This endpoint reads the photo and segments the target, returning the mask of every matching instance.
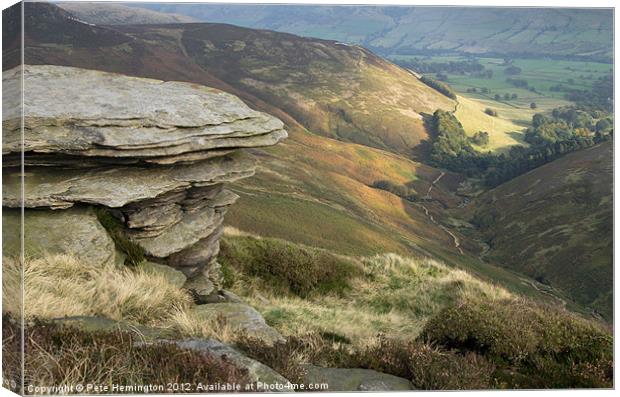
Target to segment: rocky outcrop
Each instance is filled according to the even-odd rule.
[[[251,307],[242,303],[216,303],[198,306],[193,309],[195,317],[200,319],[205,323],[223,320],[228,327],[236,333],[242,333],[251,338],[259,339],[269,345],[272,345],[278,342],[285,342],[284,338],[273,328],[267,325],[261,314]]]
[[[413,389],[411,382],[406,379],[368,369],[354,368],[324,368],[311,365],[305,365],[304,382],[314,384],[328,384],[328,389],[324,391],[334,392],[341,391],[364,391],[368,392],[405,391]]]
[[[106,211],[122,225],[123,235],[142,250],[150,262],[171,267],[183,273],[191,285],[213,286],[200,289],[205,301],[220,301],[220,272],[216,261],[225,213],[238,197],[224,187],[226,183],[250,176],[254,173],[254,161],[238,149],[273,145],[287,136],[281,121],[269,115],[252,110],[236,97],[218,90],[189,83],[160,81],[68,67],[26,65],[23,70],[25,92],[23,137],[21,131],[19,106],[8,107],[3,116],[3,205],[7,213],[19,222],[17,209],[23,204],[25,208],[27,247],[34,254],[51,250],[71,253],[94,263],[114,260],[114,246],[92,211],[93,206]],[[18,98],[20,69],[16,68],[3,73],[4,96]],[[25,173],[20,174],[22,148]],[[177,283],[184,279],[171,273]],[[162,270],[150,265],[151,270]]]
[[[158,343],[172,343],[182,348],[220,357],[228,360],[238,367],[248,371],[249,382],[256,384],[256,391],[279,392],[295,391],[291,387],[291,383],[284,377],[267,366],[257,361],[246,356],[236,349],[230,346],[214,340],[183,340],[179,341],[163,340]]]

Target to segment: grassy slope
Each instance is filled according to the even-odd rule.
[[[469,137],[480,131],[485,131],[489,133],[489,144],[483,147],[476,148],[482,151],[502,152],[515,145],[528,145],[523,140],[523,133],[524,127],[515,123],[522,120],[515,120],[511,119],[512,113],[517,113],[519,118],[525,117],[534,111],[516,112],[514,109],[499,103],[480,100],[463,96],[458,96],[458,106],[455,115],[462,125]],[[490,108],[498,112],[498,116],[494,117],[489,115],[484,112],[485,108]]]
[[[609,142],[595,147],[571,154],[514,179],[486,193],[471,203],[468,209],[471,215],[476,212],[494,214],[494,219],[484,234],[492,246],[489,257],[495,262],[548,282],[559,288],[579,302],[592,307],[610,319],[612,314],[612,249],[613,227],[612,206],[613,144]],[[524,216],[524,214],[536,214],[536,216]]]
[[[311,332],[328,333],[359,342],[373,338],[380,332],[391,338],[409,340],[417,336],[428,319],[442,309],[466,300],[477,299],[492,301],[509,298],[513,296],[502,288],[476,278],[468,273],[429,259],[415,259],[392,254],[384,254],[367,257],[336,257],[331,253],[279,240],[240,235],[229,229],[223,241],[220,260],[230,273],[231,289],[242,296],[261,312],[270,324],[277,328],[285,335],[300,335]],[[287,290],[286,286],[307,285],[309,293],[300,294],[294,290]],[[326,262],[335,273],[331,277],[322,274]],[[321,284],[332,288],[319,287],[315,280],[322,280]]]

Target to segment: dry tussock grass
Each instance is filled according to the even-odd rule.
[[[192,311],[193,304],[190,294],[169,283],[165,277],[151,272],[145,272],[138,266],[133,268],[112,265],[96,266],[85,264],[75,257],[67,255],[47,255],[41,258],[30,258],[26,260],[24,269],[25,291],[24,297],[26,318],[51,319],[72,316],[93,316],[104,317],[114,320],[175,330],[180,336],[214,338],[224,341],[231,340],[234,335],[224,323],[216,321],[208,322],[195,316]],[[18,259],[3,257],[3,313],[20,313],[19,301],[20,291],[20,265]]]

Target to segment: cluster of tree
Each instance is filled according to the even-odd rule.
[[[446,84],[432,78],[428,76],[422,76],[421,81],[430,87],[436,90],[446,96],[452,99],[456,99],[456,95],[454,91]]]
[[[395,195],[410,201],[416,201],[418,197],[414,189],[412,189],[404,185],[400,185],[395,183],[388,180],[378,180],[373,183],[372,187],[390,192]]]
[[[504,73],[507,75],[517,75],[521,74],[522,70],[522,69],[516,66],[510,66],[504,69]]]
[[[610,133],[613,126],[611,118],[606,116],[604,112],[590,112],[574,107],[555,108],[549,117],[538,113],[532,117],[532,126],[528,128],[525,134],[525,140],[532,145],[543,145],[570,140],[576,137],[596,137],[597,134],[602,135],[606,135]]]
[[[571,101],[576,103],[580,106],[588,109],[601,110],[608,112],[613,111],[613,74],[608,74],[597,79],[590,90],[571,90],[566,94],[566,98]]]
[[[526,80],[518,78],[508,78],[507,77],[506,82],[518,88],[528,88],[528,83]]]
[[[592,115],[580,109],[573,108],[555,109],[551,117],[539,114],[533,115],[532,126],[526,133],[526,139],[531,147],[515,146],[506,154],[481,153],[474,150],[472,144],[488,143],[489,134],[481,131],[468,140],[461,124],[452,113],[439,110],[434,113],[431,125],[434,135],[431,153],[431,161],[434,165],[471,176],[483,178],[489,187],[493,187],[570,152],[595,145],[612,137],[613,122],[606,116],[595,120]]]
[[[601,136],[591,137],[577,136],[573,136],[565,140],[533,146],[529,148],[518,146],[512,147],[507,155],[502,154],[498,156],[489,156],[488,168],[484,174],[485,184],[490,187],[494,187],[511,179],[556,159],[565,154],[578,150],[590,147],[608,138]]]
[[[494,99],[498,101],[503,99],[504,100],[506,101],[511,100],[516,100],[518,97],[519,96],[515,93],[509,94],[511,93],[506,93],[502,96],[501,94],[496,94],[494,95]]]
[[[434,134],[434,139],[431,151],[431,161],[434,165],[446,168],[453,171],[467,173],[472,169],[477,169],[475,162],[478,157],[477,153],[473,148],[461,124],[455,116],[450,112],[438,110],[434,112],[431,122],[431,128]]]
[[[485,131],[480,131],[476,133],[470,138],[471,142],[479,146],[484,146],[488,145],[489,141],[489,133]]]
[[[483,87],[479,89],[475,87],[471,87],[466,90],[469,93],[477,93],[479,92],[485,94],[489,93],[489,89],[487,87]]]

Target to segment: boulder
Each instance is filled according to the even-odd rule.
[[[159,343],[173,343],[181,348],[191,350],[202,352],[222,358],[224,358],[228,360],[238,367],[247,370],[250,382],[264,385],[263,387],[259,387],[257,391],[282,391],[283,393],[292,389],[285,387],[291,383],[284,377],[267,366],[257,361],[246,356],[236,349],[230,346],[214,340],[188,340],[176,341],[166,340]]]
[[[252,307],[242,303],[215,303],[197,306],[192,309],[197,317],[205,321],[217,321],[220,317],[224,320],[226,325],[233,331],[246,334],[247,336],[259,339],[270,345],[285,341],[281,334],[267,324],[261,314]]]
[[[188,290],[191,294],[194,299],[195,303],[199,304],[203,304],[208,303],[208,297],[215,292],[215,286],[213,282],[203,273],[196,275],[190,279],[185,283],[184,288]]]
[[[331,392],[342,391],[366,391],[371,392],[400,391],[413,390],[412,384],[409,380],[402,378],[368,369],[350,368],[326,368],[309,365],[305,365],[304,383],[320,384],[324,383],[328,385],[327,391]]]
[[[83,262],[93,265],[115,264],[116,253],[113,241],[99,222],[93,211],[87,208],[72,208],[67,210],[58,211],[52,210],[25,210],[24,215],[24,245],[26,257],[38,257],[47,254],[70,254],[75,256]],[[20,225],[22,217],[20,210],[3,208],[3,255],[14,256],[20,256]]]
[[[171,284],[178,288],[182,288],[185,284],[188,278],[181,272],[169,266],[149,261],[146,261],[140,264],[140,269],[147,273],[154,274],[161,276],[167,280]]]

